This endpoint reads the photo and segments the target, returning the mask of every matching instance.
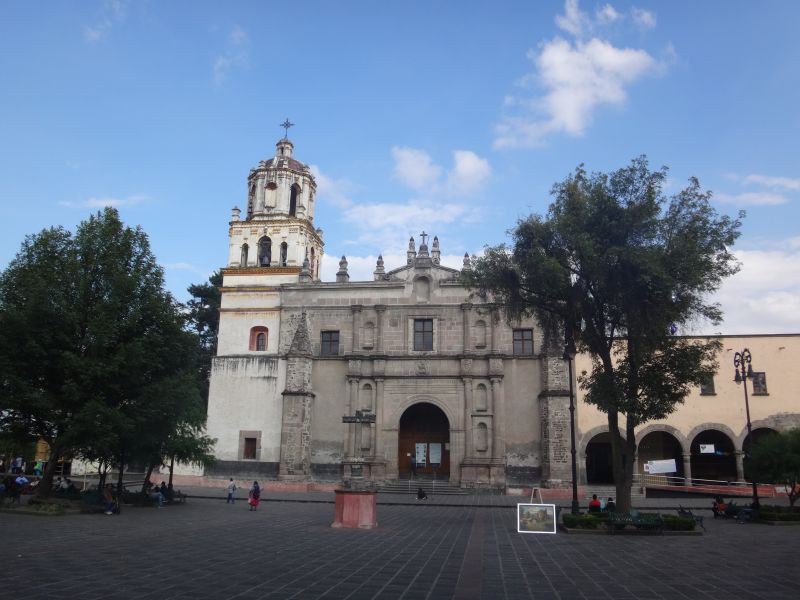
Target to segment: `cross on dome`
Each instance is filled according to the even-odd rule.
[[[287,117],[284,122],[279,125],[285,129],[285,134],[284,138],[288,139],[288,129],[293,126],[295,125],[289,121],[288,117]]]

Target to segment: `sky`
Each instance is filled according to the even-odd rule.
[[[668,166],[667,193],[677,193],[693,175],[712,193],[715,209],[726,214],[748,211],[735,252],[743,267],[715,296],[726,314],[723,325],[698,324],[683,333],[800,333],[800,35],[800,2],[723,0],[658,2],[520,1],[367,1],[243,2],[84,0],[43,1],[5,0],[0,3],[0,269],[13,259],[25,236],[57,224],[72,230],[92,213],[112,204],[127,224],[143,226],[175,296],[186,300],[188,284],[201,282],[226,263],[231,207],[245,207],[249,169],[273,155],[286,117],[296,124],[289,131],[297,159],[312,166],[318,185],[315,225],[324,229],[323,280],[333,281],[341,255],[347,255],[351,280],[370,280],[379,253],[389,269],[404,265],[409,236],[438,235],[444,264],[460,269],[463,255],[505,242],[518,219],[547,212],[551,188],[583,163],[588,171],[614,171],[644,153],[653,168]]]

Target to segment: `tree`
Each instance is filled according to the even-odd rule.
[[[74,236],[59,226],[26,238],[19,253],[0,277],[0,430],[24,437],[44,439],[50,446],[50,459],[38,489],[41,496],[49,492],[56,463],[61,456],[75,454],[119,465],[120,473],[131,459],[156,454],[153,439],[163,439],[183,414],[176,407],[202,405],[198,389],[197,338],[184,328],[185,318],[174,299],[164,288],[163,272],[151,252],[146,234],[140,228],[124,227],[116,210],[109,207],[80,224]]]
[[[752,473],[756,473],[760,480],[783,485],[792,507],[800,496],[800,428],[795,428],[786,432],[769,435],[763,437],[753,444],[750,459],[750,468]]]
[[[592,370],[579,379],[587,401],[606,413],[612,442],[613,469],[620,511],[629,509],[635,451],[635,428],[649,421],[666,418],[681,403],[692,385],[697,385],[714,371],[718,342],[690,340],[672,335],[673,328],[702,318],[715,324],[721,321],[720,307],[708,301],[708,295],[717,289],[724,278],[738,271],[738,264],[729,249],[739,235],[740,220],[718,215],[709,203],[710,193],[703,191],[694,177],[686,188],[668,200],[662,191],[667,169],[650,171],[646,157],[637,158],[624,168],[608,174],[587,174],[582,166],[551,190],[554,199],[545,218],[535,214],[519,221],[513,233],[513,247],[491,247],[465,271],[464,282],[482,298],[502,304],[509,320],[534,313],[552,341],[558,329],[575,336],[579,348],[593,356]]]
[[[203,397],[207,405],[209,384],[212,360],[216,354],[221,298],[222,275],[216,270],[209,278],[207,283],[189,285],[188,292],[193,298],[186,303],[186,308],[189,327],[196,332],[200,340],[200,375],[203,387]]]

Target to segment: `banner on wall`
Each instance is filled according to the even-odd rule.
[[[648,461],[644,466],[644,472],[651,474],[664,474],[677,472],[676,463],[674,459],[666,459],[662,460],[656,460]]]
[[[701,455],[702,454],[715,454],[715,448],[714,444],[700,444],[699,446]]]
[[[429,446],[430,463],[433,465],[440,465],[442,460],[442,447],[441,443],[430,443]]]
[[[416,443],[415,448],[417,467],[423,467],[427,465],[427,443]]]

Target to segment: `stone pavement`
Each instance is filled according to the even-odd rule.
[[[0,567],[3,573],[3,596],[37,599],[257,599],[313,598],[496,599],[612,599],[666,598],[724,600],[797,598],[800,587],[799,528],[734,523],[706,518],[707,535],[694,537],[518,534],[516,528],[515,498],[499,497],[483,503],[456,497],[464,505],[410,502],[408,497],[382,498],[378,510],[379,527],[371,531],[330,529],[334,509],[326,494],[268,494],[258,512],[248,512],[245,501],[227,506],[223,500],[189,499],[188,504],[161,509],[125,507],[121,516],[91,515],[48,517],[0,513]]]

